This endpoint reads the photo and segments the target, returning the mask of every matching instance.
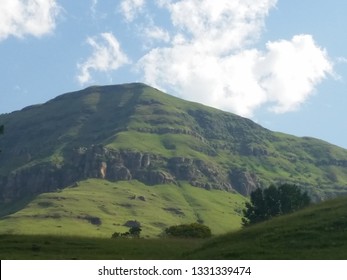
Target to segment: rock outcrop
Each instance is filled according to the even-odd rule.
[[[256,175],[255,174],[248,171],[243,170],[239,169],[232,169],[230,173],[230,179],[232,186],[234,186],[235,190],[243,195],[248,196],[251,192],[260,187],[261,187],[261,185]]]
[[[9,202],[26,196],[30,196],[45,192],[49,192],[75,184],[75,182],[89,178],[99,178],[114,181],[119,181],[136,179],[148,185],[166,184],[171,183],[176,184],[180,181],[187,181],[194,186],[209,189],[220,189],[232,191],[233,187],[229,180],[228,175],[223,173],[220,168],[208,164],[201,160],[181,157],[166,158],[157,155],[132,151],[125,151],[113,150],[100,145],[94,145],[90,147],[80,147],[73,150],[66,154],[64,162],[58,165],[51,163],[41,163],[17,170],[7,176],[2,178],[0,182],[1,202]]]

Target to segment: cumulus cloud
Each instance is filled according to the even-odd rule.
[[[159,0],[160,6],[170,12],[172,24],[175,28],[176,32],[170,36],[171,40],[168,46],[153,48],[141,58],[137,65],[147,83],[178,95],[183,98],[204,103],[208,105],[234,112],[250,118],[256,109],[262,106],[266,106],[276,113],[282,113],[297,109],[303,103],[314,93],[315,88],[327,75],[332,74],[332,63],[329,59],[325,50],[318,46],[310,35],[298,35],[288,40],[280,40],[272,42],[268,42],[263,50],[256,49],[254,45],[258,40],[264,27],[264,21],[269,12],[276,4],[277,0],[261,0],[257,1],[245,0],[230,1],[226,0],[215,1],[211,0],[185,0],[179,1]]]
[[[267,93],[269,101],[275,104],[270,108],[277,113],[281,113],[297,109],[310,96],[314,93],[315,86],[321,82],[328,74],[332,74],[333,68],[332,64],[329,59],[325,50],[316,45],[311,35],[295,35],[290,42],[285,40],[267,43],[267,52],[259,63],[258,68],[260,75],[260,84]]]
[[[0,40],[4,40],[10,36],[21,37],[28,35],[39,37],[53,31],[55,27],[55,22],[60,10],[60,8],[56,0],[29,0],[25,1],[21,0],[0,0]]]
[[[120,10],[127,22],[132,22],[138,13],[141,12],[142,9],[145,4],[145,0],[123,0],[120,4]]]
[[[179,30],[179,35],[185,38],[185,41],[191,42],[195,48],[200,51],[209,52],[220,54],[229,53],[234,50],[242,48],[256,40],[259,36],[264,24],[264,20],[270,9],[274,7],[277,1],[275,0],[261,0],[257,1],[243,0],[230,1],[228,0],[221,0],[217,1],[211,0],[184,0],[175,2],[168,1],[165,5],[161,4],[168,9],[171,15],[172,24]]]
[[[83,85],[92,81],[91,71],[99,71],[106,72],[115,70],[126,64],[130,62],[126,54],[122,51],[119,43],[116,37],[111,33],[103,33],[98,37],[89,37],[86,42],[92,47],[93,51],[90,57],[86,59],[82,64],[78,64],[79,73],[77,77],[79,83]]]

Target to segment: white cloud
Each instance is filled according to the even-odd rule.
[[[157,87],[173,93],[183,98],[195,101],[250,117],[259,106],[266,106],[276,113],[282,113],[297,109],[303,103],[314,93],[314,89],[328,74],[332,74],[332,64],[328,58],[325,50],[319,47],[310,35],[298,35],[289,40],[281,40],[267,43],[265,50],[261,51],[251,46],[258,40],[264,27],[264,21],[271,8],[275,7],[277,0],[240,0],[236,1],[222,0],[218,1],[212,0],[189,0],[175,1],[159,0],[160,5],[170,11],[172,23],[177,31],[173,36],[168,47],[158,47],[151,50],[140,59],[137,66],[143,74],[145,82]]]
[[[157,87],[177,94],[182,98],[206,104],[215,107],[231,111],[246,116],[250,116],[256,107],[266,101],[266,94],[259,84],[255,77],[254,68],[259,55],[256,50],[244,51],[232,56],[222,58],[217,56],[197,52],[190,46],[179,46],[174,48],[158,49],[154,49],[141,60],[139,64],[144,73],[144,78],[147,83]]]
[[[0,0],[0,40],[3,40],[10,36],[21,37],[28,35],[39,37],[53,31],[55,27],[55,22],[60,10],[60,8],[56,0],[29,0],[25,1],[21,0]]]
[[[162,42],[168,43],[170,40],[170,36],[168,31],[161,28],[157,26],[146,26],[142,31],[142,36],[147,40],[159,42],[161,41]]]
[[[141,11],[145,4],[145,0],[123,0],[120,4],[120,10],[127,22],[132,22],[138,13],[141,12]]]
[[[165,5],[170,12],[172,23],[186,39],[186,41],[190,41],[199,51],[213,52],[218,54],[229,53],[234,50],[242,48],[257,39],[264,25],[264,20],[270,9],[275,6],[277,0],[260,0],[256,1],[250,0],[221,0],[217,1],[213,0],[183,0],[172,3],[170,2]]]
[[[123,52],[118,41],[112,33],[102,33],[99,38],[95,38],[88,37],[87,42],[93,49],[93,54],[82,63],[78,65],[79,73],[77,77],[79,83],[83,85],[92,81],[91,71],[99,71],[106,72],[115,70],[126,64],[130,62],[127,56]]]
[[[272,110],[278,113],[281,113],[297,109],[303,103],[314,93],[315,86],[321,82],[328,74],[332,74],[333,66],[327,56],[326,51],[317,46],[311,35],[295,35],[290,42],[284,40],[267,43],[267,52],[260,63],[259,71],[264,78],[259,80],[261,85],[267,93],[269,101],[274,103]]]

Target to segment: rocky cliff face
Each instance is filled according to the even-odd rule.
[[[261,187],[261,185],[256,175],[255,174],[248,171],[246,171],[238,169],[235,169],[230,172],[230,180],[232,184],[238,192],[244,195],[248,196],[251,192],[260,187]]]
[[[58,165],[43,163],[20,169],[1,179],[0,183],[1,201],[8,202],[18,199],[25,196],[35,195],[40,193],[47,192],[66,187],[86,178],[101,178],[112,181],[119,181],[136,179],[148,185],[154,185],[171,183],[176,184],[181,180],[190,182],[194,186],[209,189],[222,189],[230,191],[235,189],[244,194],[248,194],[253,187],[253,179],[249,181],[250,186],[248,186],[248,179],[234,182],[241,185],[234,187],[231,183],[229,176],[216,166],[210,165],[201,160],[181,157],[165,158],[157,155],[132,151],[122,151],[109,149],[100,145],[87,147],[80,147],[71,151],[66,155],[63,163]]]

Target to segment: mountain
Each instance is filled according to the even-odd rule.
[[[181,189],[185,186],[194,186],[198,190],[218,190],[245,197],[255,188],[267,186],[272,183],[289,182],[298,184],[308,191],[315,200],[319,200],[337,196],[347,193],[347,151],[343,149],[320,140],[306,137],[300,138],[266,129],[248,119],[199,104],[185,101],[143,84],[136,83],[119,85],[90,87],[80,91],[64,94],[42,104],[27,107],[19,111],[0,115],[0,124],[5,124],[5,133],[0,138],[0,217],[25,208],[37,195],[49,192],[58,193],[65,188],[80,188],[90,179],[96,179],[111,183],[128,181],[140,187],[147,186],[177,186],[181,194],[186,192]],[[192,208],[188,215],[191,221],[198,220],[198,208]],[[167,208],[179,212],[179,207],[165,205],[160,209]],[[196,205],[204,205],[205,198]],[[135,211],[136,218],[141,214]],[[75,213],[73,217],[82,216]]]
[[[300,138],[268,130],[245,118],[195,103],[185,101],[166,94],[143,84],[137,84],[91,87],[80,91],[64,94],[43,104],[31,106],[9,114],[0,115],[0,123],[5,125],[5,134],[0,137],[0,214],[1,233],[20,233],[75,234],[89,236],[109,236],[115,231],[126,231],[128,224],[135,221],[142,224],[144,236],[156,236],[167,226],[198,221],[211,227],[215,235],[240,228],[242,208],[247,195],[257,187],[267,187],[270,183],[289,182],[300,184],[317,200],[340,195],[347,193],[347,151],[343,149],[313,138]]]

